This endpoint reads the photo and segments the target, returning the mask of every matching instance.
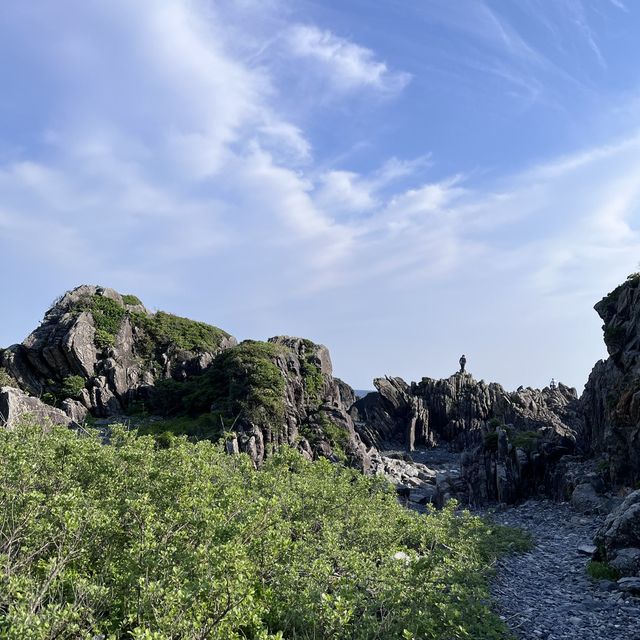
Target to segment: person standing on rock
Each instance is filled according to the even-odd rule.
[[[459,361],[460,367],[460,373],[464,373],[465,371],[466,362],[466,358],[464,354],[460,357]]]

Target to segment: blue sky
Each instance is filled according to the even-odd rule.
[[[58,294],[81,283],[97,283],[139,295],[149,305],[219,325],[241,339],[283,334],[304,336],[330,346],[336,373],[357,388],[369,388],[373,377],[389,374],[412,379],[450,375],[463,351],[473,375],[510,386],[546,384],[553,376],[581,389],[594,362],[606,354],[593,304],[637,267],[640,259],[640,5],[630,0],[342,0],[338,1],[228,0],[25,0],[0,7],[0,228],[3,301],[0,345],[21,341]]]

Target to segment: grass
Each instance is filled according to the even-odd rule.
[[[615,568],[608,564],[609,563],[594,560],[590,560],[586,566],[586,573],[594,580],[606,580],[615,581],[620,578],[620,572]]]

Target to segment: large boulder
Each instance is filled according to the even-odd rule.
[[[640,490],[636,490],[628,495],[622,503],[608,515],[604,523],[595,536],[595,541],[606,560],[626,575],[640,575]]]
[[[0,427],[12,429],[20,420],[31,417],[45,424],[49,423],[69,426],[73,424],[73,420],[62,410],[54,408],[38,399],[29,395],[18,389],[11,387],[0,387]]]

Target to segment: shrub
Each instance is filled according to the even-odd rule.
[[[180,349],[187,351],[201,352],[214,351],[218,350],[223,339],[230,336],[226,332],[214,326],[160,311],[151,316],[140,313],[133,313],[132,317],[135,323],[146,331],[150,336],[154,345],[164,347],[173,344]]]
[[[129,294],[126,294],[122,296],[123,302],[125,305],[133,306],[137,306],[142,305],[141,301],[137,296]]]
[[[485,434],[484,439],[484,445],[485,449],[491,452],[497,452],[498,448],[498,439],[499,437],[497,432],[493,431]]]
[[[538,447],[542,434],[537,431],[512,431],[510,434],[510,440],[514,447],[523,449],[530,452],[535,451]]]
[[[126,312],[124,308],[116,301],[99,294],[95,294],[79,302],[74,309],[77,314],[86,311],[91,313],[95,327],[95,343],[96,347],[103,349],[114,345],[116,337],[122,325]]]
[[[171,638],[341,640],[416,638],[435,640],[470,638],[497,639],[506,636],[504,624],[490,609],[486,577],[497,553],[527,545],[520,533],[488,524],[466,512],[456,513],[454,504],[424,516],[402,508],[388,483],[324,461],[310,463],[289,449],[274,455],[259,472],[245,455],[226,456],[219,445],[169,437],[160,442],[114,427],[109,446],[64,428],[24,424],[11,431],[0,431],[0,511],[5,514],[0,542],[0,636],[6,640],[107,637],[114,640],[167,640]],[[396,552],[404,552],[407,561],[395,560]]]
[[[61,386],[61,392],[60,394],[63,399],[69,398],[74,399],[78,399],[80,398],[85,387],[85,380],[82,376],[73,375],[65,377]]]
[[[608,564],[609,563],[593,560],[591,560],[587,563],[586,568],[587,574],[594,580],[608,580],[615,581],[620,578],[620,572],[615,568]]]
[[[17,382],[4,368],[0,367],[0,387],[5,387],[5,386],[18,388]]]

